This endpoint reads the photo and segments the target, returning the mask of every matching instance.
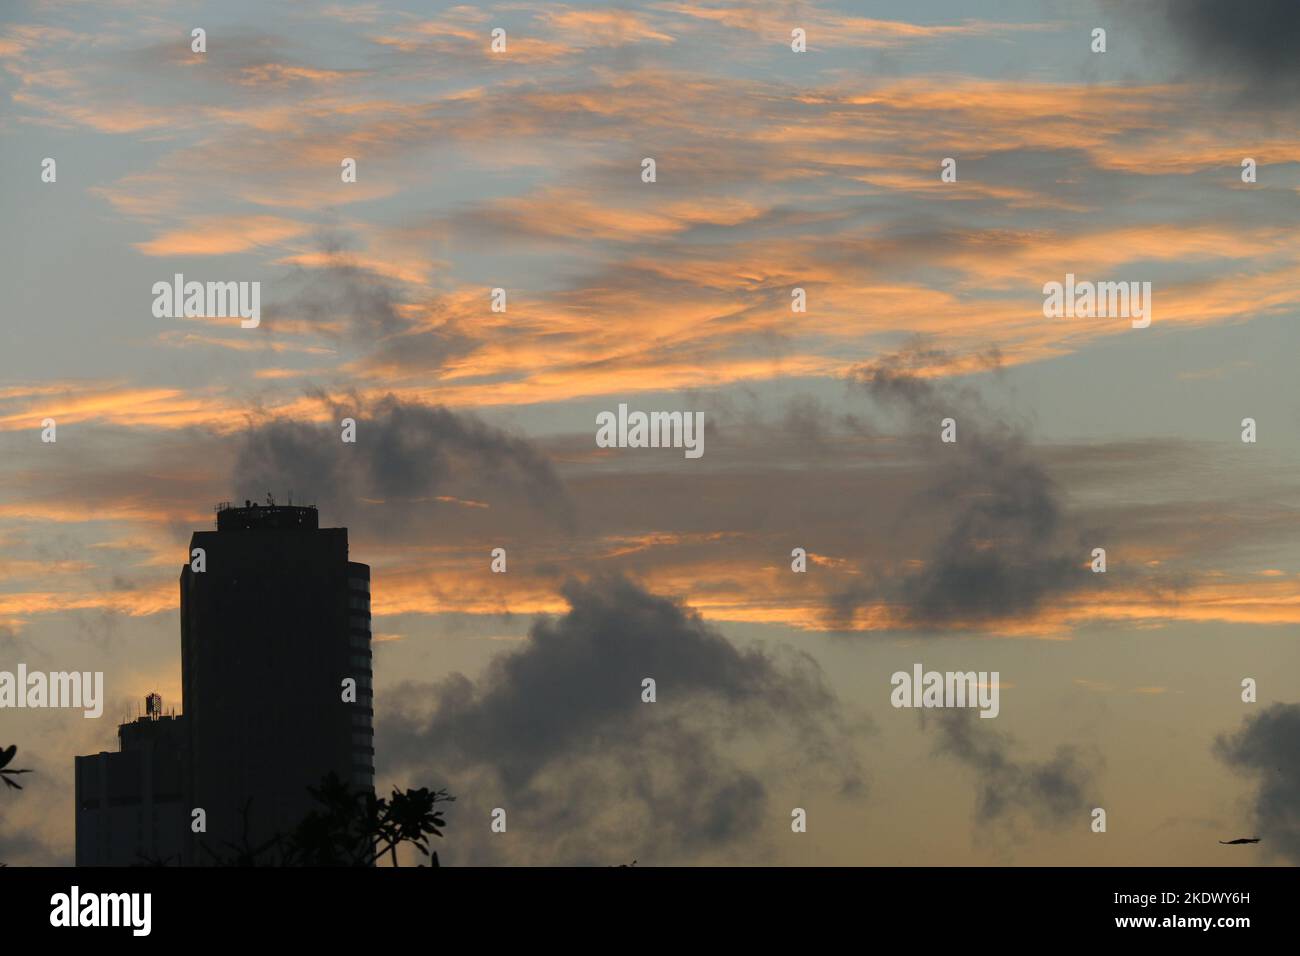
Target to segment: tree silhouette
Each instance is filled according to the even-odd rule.
[[[371,790],[357,791],[350,788],[333,771],[309,792],[320,807],[309,812],[289,834],[276,834],[254,847],[248,839],[248,815],[251,801],[243,807],[243,833],[239,843],[224,841],[225,853],[214,852],[205,842],[201,846],[217,866],[373,866],[387,855],[394,867],[398,865],[398,847],[407,843],[429,860],[428,866],[439,866],[438,853],[430,848],[430,837],[442,837],[446,822],[440,805],[456,800],[443,789],[393,789],[389,798],[377,798]],[[15,744],[0,750],[0,777],[8,788],[23,789],[14,777],[32,771],[10,767],[18,749]],[[142,865],[168,866],[171,860],[142,856]]]
[[[438,804],[456,800],[443,789],[432,791],[428,788],[392,790],[390,798],[379,798],[371,791],[354,791],[332,772],[316,787],[308,789],[320,807],[309,812],[289,834],[276,834],[254,846],[248,839],[248,802],[243,809],[243,834],[239,843],[224,841],[225,852],[215,851],[204,842],[200,845],[216,866],[372,866],[387,856],[395,867],[398,863],[397,847],[407,843],[429,859],[429,866],[439,866],[438,854],[429,845],[430,836],[442,837],[446,821]],[[145,860],[156,865],[166,861]]]
[[[0,777],[7,787],[19,790],[24,788],[13,778],[17,775],[32,772],[27,769],[15,769],[9,767],[17,751],[16,745],[11,745],[6,748],[0,748]],[[0,868],[8,865],[0,862]]]
[[[10,788],[21,790],[22,786],[12,778],[17,775],[32,772],[26,769],[13,769],[8,766],[12,761],[17,751],[16,744],[0,750],[0,779]]]

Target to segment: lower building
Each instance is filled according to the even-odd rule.
[[[184,717],[163,715],[157,695],[149,695],[146,716],[118,726],[119,751],[75,757],[76,866],[178,865],[183,862],[188,844],[190,817],[186,796],[188,735]]]

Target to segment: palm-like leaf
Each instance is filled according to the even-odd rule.
[[[26,769],[11,769],[8,765],[12,762],[17,750],[16,745],[11,745],[6,748],[0,749],[0,779],[10,788],[21,790],[21,785],[11,778],[17,775],[32,772]]]

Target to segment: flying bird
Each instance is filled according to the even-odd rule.
[[[1222,845],[1230,845],[1255,844],[1260,842],[1260,838],[1256,837],[1257,838],[1240,838],[1229,841],[1217,841]]]

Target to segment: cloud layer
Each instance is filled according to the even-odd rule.
[[[1244,835],[1261,837],[1264,852],[1280,856],[1294,863],[1300,863],[1300,746],[1300,704],[1274,703],[1246,720],[1237,731],[1218,737],[1215,746],[1215,753],[1230,766],[1246,773],[1256,785],[1253,807],[1258,832]]]
[[[858,789],[860,784],[837,705],[817,666],[806,655],[738,649],[685,608],[619,577],[569,583],[563,591],[570,608],[563,616],[536,622],[523,649],[499,655],[477,683],[457,674],[434,686],[404,686],[396,692],[400,710],[381,716],[385,766],[446,783],[458,795],[457,858],[567,863],[675,862],[700,853],[723,853],[742,840],[752,849],[789,826],[789,810],[771,804],[771,791],[788,789],[809,774],[830,778],[833,787]],[[486,813],[499,805],[526,835],[515,842],[487,837]],[[656,703],[642,701],[643,679],[655,680]]]

